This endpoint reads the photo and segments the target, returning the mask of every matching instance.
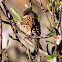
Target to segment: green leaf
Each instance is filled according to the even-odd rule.
[[[53,7],[55,7],[55,3],[52,2]]]
[[[3,21],[2,24],[5,24]]]
[[[8,46],[9,40],[7,40],[6,48]]]
[[[29,48],[27,48],[27,51],[28,57],[30,61],[31,62],[32,62],[30,56]]]
[[[14,40],[14,39],[9,33],[9,37]]]
[[[20,16],[17,14],[13,8],[10,8],[13,14],[18,17],[19,20],[21,20]]]
[[[14,18],[13,18],[14,22],[19,22]]]
[[[8,22],[10,21],[6,20],[4,21]]]
[[[57,55],[61,58],[62,58],[62,55]]]
[[[38,21],[39,23],[40,16],[38,14]]]
[[[52,33],[54,33],[54,31],[53,31],[47,27],[48,30]]]
[[[53,31],[47,27],[48,31],[49,31],[51,32],[46,35],[48,36],[50,35],[55,32]]]
[[[52,13],[48,5],[47,4],[47,8],[51,15],[52,15]]]
[[[59,62],[62,62],[62,59],[59,59]]]
[[[55,44],[53,42],[46,40],[46,42],[48,42],[52,44]]]
[[[62,1],[59,2],[62,3]]]
[[[39,20],[40,16],[32,9],[31,9],[35,17]]]
[[[51,33],[51,31],[47,26],[48,31],[50,31]]]
[[[56,0],[57,7],[58,6],[60,6],[59,1],[60,0]]]
[[[3,57],[0,57],[0,61],[2,58]]]
[[[50,4],[50,0],[48,0],[49,5]]]
[[[50,19],[51,22],[54,22],[53,19]]]
[[[46,55],[43,57],[52,58],[56,55]]]
[[[51,32],[46,35],[47,36],[48,36],[52,34]]]
[[[52,59],[50,60],[45,60],[48,62],[54,62],[54,60]]]

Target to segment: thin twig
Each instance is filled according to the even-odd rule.
[[[40,0],[41,4],[39,4],[34,0],[33,0],[35,4],[39,6],[45,14],[47,18],[49,23],[50,23],[50,27],[52,30],[52,25],[49,19],[45,9],[42,4],[41,0]]]
[[[0,18],[0,55],[1,59],[0,60],[2,60],[2,26],[1,15]]]

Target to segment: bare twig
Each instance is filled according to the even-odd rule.
[[[47,12],[46,14],[47,8],[46,11],[42,4],[41,0],[40,1],[41,4],[40,4],[34,0],[33,0],[35,4],[39,6],[42,10],[46,16],[48,20],[49,24],[50,22],[50,27],[52,30],[52,25],[48,17]]]
[[[1,15],[0,18],[0,55],[1,59],[0,60],[2,60],[2,26]]]

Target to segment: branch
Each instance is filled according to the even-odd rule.
[[[0,18],[0,55],[1,59],[0,60],[2,60],[2,26],[1,15]]]
[[[44,8],[46,7],[43,7],[41,0],[40,1],[41,4],[40,4],[34,0],[33,0],[35,4],[39,6],[45,14],[48,20],[48,21],[50,24],[51,29],[52,29],[52,25],[50,21],[46,12],[49,10]]]

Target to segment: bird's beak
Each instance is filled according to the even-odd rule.
[[[28,10],[28,7],[25,3],[24,7],[25,5],[26,10]]]

